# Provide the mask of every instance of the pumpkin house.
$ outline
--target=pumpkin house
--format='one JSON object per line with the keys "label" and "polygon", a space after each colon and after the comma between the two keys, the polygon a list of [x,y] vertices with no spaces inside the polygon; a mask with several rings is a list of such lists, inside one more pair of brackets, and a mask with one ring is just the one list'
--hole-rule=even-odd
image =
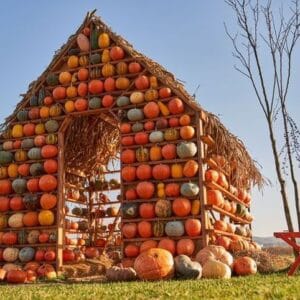
{"label": "pumpkin house", "polygon": [[33,261],[54,266],[58,270],[66,263],[87,258],[95,258],[103,251],[116,253],[120,251],[124,264],[129,265],[140,252],[151,247],[159,247],[167,249],[172,253],[194,256],[196,251],[209,244],[219,244],[230,250],[249,249],[258,246],[252,241],[251,226],[252,218],[250,210],[251,198],[250,187],[263,185],[263,178],[241,141],[226,129],[217,117],[203,109],[175,78],[161,66],[137,51],[126,41],[116,34],[93,13],[89,13],[79,28],[56,53],[46,70],[29,87],[22,100],[1,127],[0,146],[0,266],[11,263],[23,266]]}

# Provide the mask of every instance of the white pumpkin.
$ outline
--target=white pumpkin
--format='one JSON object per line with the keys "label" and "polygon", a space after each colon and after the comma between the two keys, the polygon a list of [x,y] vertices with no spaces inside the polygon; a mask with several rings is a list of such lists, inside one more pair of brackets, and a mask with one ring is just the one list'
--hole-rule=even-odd
{"label": "white pumpkin", "polygon": [[162,131],[153,131],[149,136],[149,138],[150,142],[154,143],[163,142],[164,140],[164,135]]}
{"label": "white pumpkin", "polygon": [[219,261],[231,267],[233,263],[233,258],[231,254],[225,250],[225,248],[221,246],[209,245],[198,252],[196,256],[196,261],[197,261],[203,266],[204,266],[206,262],[212,259],[215,260]]}
{"label": "white pumpkin", "polygon": [[141,92],[133,92],[130,96],[130,101],[132,104],[136,104],[144,102],[144,94]]}
{"label": "white pumpkin", "polygon": [[90,47],[90,43],[89,40],[84,34],[80,33],[81,34],[78,34],[76,41],[77,41],[78,47],[79,47],[81,51],[86,52],[88,52]]}
{"label": "white pumpkin", "polygon": [[229,266],[219,261],[218,261],[211,259],[204,264],[202,271],[202,276],[203,278],[220,279],[227,279],[231,278],[231,270]]}
{"label": "white pumpkin", "polygon": [[16,228],[24,227],[23,226],[23,218],[24,214],[22,213],[15,213],[17,214],[13,214],[8,220],[8,223],[9,227]]}
{"label": "white pumpkin", "polygon": [[4,261],[11,262],[13,262],[17,260],[18,258],[19,250],[17,248],[13,248],[9,247],[7,249],[6,247],[4,251],[3,252],[3,257]]}

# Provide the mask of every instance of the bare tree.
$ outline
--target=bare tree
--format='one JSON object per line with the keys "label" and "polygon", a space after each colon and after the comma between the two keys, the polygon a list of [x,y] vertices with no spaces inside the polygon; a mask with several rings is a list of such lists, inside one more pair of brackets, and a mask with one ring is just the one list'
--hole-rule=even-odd
{"label": "bare tree", "polygon": [[[300,208],[299,195],[295,171],[294,159],[299,160],[299,131],[296,124],[288,112],[287,107],[288,92],[290,87],[293,54],[300,35],[299,20],[300,13],[299,8],[299,0],[292,1],[289,13],[289,18],[285,18],[282,6],[279,11],[279,18],[275,19],[272,9],[272,0],[268,1],[265,6],[259,4],[259,0],[224,0],[233,10],[237,19],[239,31],[234,35],[230,34],[226,26],[225,29],[228,36],[232,42],[234,50],[233,54],[240,64],[234,68],[249,79],[254,90],[259,103],[263,111],[267,123],[277,177],[279,182],[282,201],[286,220],[289,231],[294,231],[286,188],[286,180],[284,174],[284,168],[287,163],[294,190],[294,197],[299,231],[300,229]],[[277,119],[279,114],[282,117],[284,137],[284,146],[281,152],[277,140],[274,128],[274,124]],[[269,72],[265,72],[262,55],[260,51],[265,45],[270,55],[273,69],[271,73],[271,81],[268,77]],[[282,153],[286,154],[284,158],[279,155]]]}

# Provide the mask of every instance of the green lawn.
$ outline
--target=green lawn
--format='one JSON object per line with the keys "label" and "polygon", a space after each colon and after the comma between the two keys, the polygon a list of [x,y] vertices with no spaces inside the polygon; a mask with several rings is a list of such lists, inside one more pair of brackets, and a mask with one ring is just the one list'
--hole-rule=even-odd
{"label": "green lawn", "polygon": [[284,274],[260,276],[260,275],[250,277],[238,278],[233,278],[229,280],[196,280],[184,281],[152,282],[109,283],[77,284],[42,284],[23,286],[0,286],[0,299],[6,300],[11,299],[15,300],[20,299],[24,300],[31,299],[66,299],[70,300],[79,299],[159,299],[259,299],[300,299],[300,276],[288,277]]}

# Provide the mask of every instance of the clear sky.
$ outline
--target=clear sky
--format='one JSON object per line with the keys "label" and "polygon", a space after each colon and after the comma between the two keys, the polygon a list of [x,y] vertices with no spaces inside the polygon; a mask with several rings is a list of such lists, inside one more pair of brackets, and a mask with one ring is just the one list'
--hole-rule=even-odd
{"label": "clear sky", "polygon": [[[199,83],[200,85],[197,97],[203,107],[219,116],[225,125],[244,141],[251,154],[263,167],[261,172],[273,182],[273,187],[266,187],[262,193],[253,191],[254,235],[269,236],[274,232],[286,229],[278,185],[276,181],[272,155],[264,119],[248,81],[233,69],[234,60],[230,42],[225,34],[223,24],[224,20],[232,29],[236,28],[232,12],[221,0],[204,1],[196,0],[148,1],[144,0],[110,1],[97,0],[74,1],[68,0],[36,1],[1,0],[0,5],[0,35],[1,39],[0,54],[1,60],[0,87],[0,122],[10,114],[20,99],[19,94],[26,92],[28,84],[37,78],[51,60],[54,53],[80,25],[87,12],[96,8],[99,15],[117,32],[134,45],[136,49],[163,65],[179,79],[185,82],[186,89],[192,94]],[[299,126],[300,107],[298,103],[300,59],[299,53],[294,62],[294,78],[289,105],[290,109]],[[276,5],[281,2],[275,0]]]}

